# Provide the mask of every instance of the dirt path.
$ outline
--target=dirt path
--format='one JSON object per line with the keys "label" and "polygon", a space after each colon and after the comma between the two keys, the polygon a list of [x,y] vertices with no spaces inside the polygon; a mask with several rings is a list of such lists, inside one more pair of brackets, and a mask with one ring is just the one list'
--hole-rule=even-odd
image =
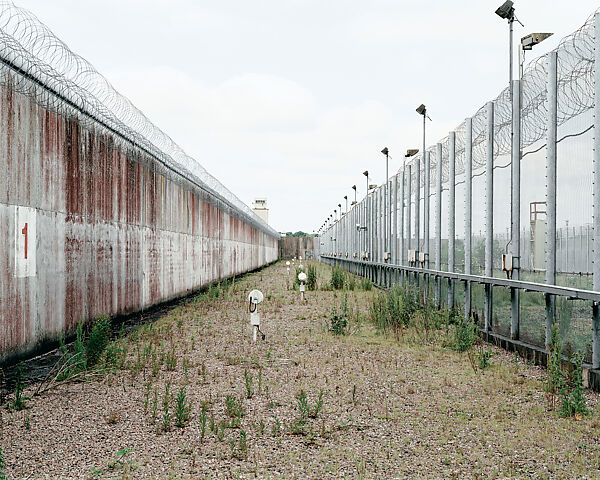
{"label": "dirt path", "polygon": [[[2,445],[8,479],[63,479],[331,478],[600,478],[600,412],[596,411],[597,395],[586,393],[593,413],[579,421],[561,418],[547,410],[539,370],[495,349],[491,369],[476,374],[466,356],[438,345],[420,345],[408,331],[400,342],[376,333],[366,319],[369,299],[376,291],[307,292],[308,301],[301,304],[297,292],[286,288],[285,266],[279,263],[228,286],[226,297],[213,298],[215,289],[174,310],[166,317],[119,340],[112,346],[118,368],[90,381],[65,384],[28,401],[28,408],[20,411],[2,409]],[[254,287],[266,293],[260,309],[267,341],[252,343],[245,296]],[[334,336],[325,328],[335,305],[339,312],[347,292],[352,334],[345,336]],[[182,387],[191,406],[191,418],[182,429],[176,426],[176,397]],[[331,276],[328,266],[318,265],[320,284],[326,284]],[[168,412],[163,405],[167,384],[169,389]]]}

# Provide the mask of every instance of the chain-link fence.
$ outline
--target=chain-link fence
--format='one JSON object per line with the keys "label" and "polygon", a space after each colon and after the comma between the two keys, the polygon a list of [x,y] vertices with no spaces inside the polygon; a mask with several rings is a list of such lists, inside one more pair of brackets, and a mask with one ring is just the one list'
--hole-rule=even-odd
{"label": "chain-link fence", "polygon": [[[548,344],[552,322],[558,321],[564,344],[584,353],[597,369],[600,365],[600,316],[595,302],[600,301],[600,237],[600,226],[600,125],[594,120],[600,113],[600,70],[595,67],[600,58],[600,13],[595,14],[576,32],[563,39],[555,50],[529,63],[522,76],[441,140],[406,162],[387,183],[374,190],[336,222],[329,222],[321,232],[321,255],[326,261],[338,263],[385,284],[412,278],[449,308],[457,307],[480,320],[482,329],[543,347]],[[389,204],[386,217],[381,207]]]}

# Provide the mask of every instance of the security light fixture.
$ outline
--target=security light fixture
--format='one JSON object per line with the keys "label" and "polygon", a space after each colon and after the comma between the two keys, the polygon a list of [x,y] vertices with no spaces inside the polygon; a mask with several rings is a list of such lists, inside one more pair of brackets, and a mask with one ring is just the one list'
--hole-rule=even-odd
{"label": "security light fixture", "polygon": [[388,156],[389,152],[388,148],[386,147],[384,147],[381,151],[381,153],[387,156]]}
{"label": "security light fixture", "polygon": [[363,175],[367,177],[368,177],[369,173],[368,170],[367,170],[363,172]]}
{"label": "security light fixture", "polygon": [[426,115],[426,108],[424,104],[421,104],[416,110],[418,114],[422,115]]}
{"label": "security light fixture", "polygon": [[502,18],[512,22],[515,18],[514,12],[515,12],[514,6],[514,2],[510,0],[506,0],[500,7],[498,7],[495,13]]}
{"label": "security light fixture", "polygon": [[351,188],[356,191],[357,190],[357,186],[355,185],[354,184]]}
{"label": "security light fixture", "polygon": [[521,43],[523,50],[532,50],[533,47],[553,35],[553,33],[531,33],[521,38]]}
{"label": "security light fixture", "polygon": [[408,149],[406,155],[404,156],[408,158],[416,155],[419,151],[419,149]]}
{"label": "security light fixture", "polygon": [[376,184],[369,184],[369,190],[371,190],[377,188],[378,185]]}

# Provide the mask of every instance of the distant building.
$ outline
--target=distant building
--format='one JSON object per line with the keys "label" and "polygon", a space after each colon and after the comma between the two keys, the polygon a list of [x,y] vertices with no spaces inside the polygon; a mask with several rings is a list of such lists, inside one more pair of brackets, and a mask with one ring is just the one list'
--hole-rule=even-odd
{"label": "distant building", "polygon": [[269,211],[267,207],[267,198],[254,198],[253,211],[262,219],[268,224],[268,213]]}

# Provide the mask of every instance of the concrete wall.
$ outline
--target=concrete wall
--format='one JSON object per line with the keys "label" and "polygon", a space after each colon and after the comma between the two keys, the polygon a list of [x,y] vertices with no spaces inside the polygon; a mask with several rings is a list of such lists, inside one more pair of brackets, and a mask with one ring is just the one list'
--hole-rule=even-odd
{"label": "concrete wall", "polygon": [[315,247],[318,243],[319,239],[315,237],[282,237],[279,243],[279,258],[286,258],[301,257],[306,258],[308,251],[315,259],[317,255],[315,251]]}
{"label": "concrete wall", "polygon": [[0,361],[33,350],[40,341],[57,339],[58,332],[72,332],[80,320],[87,321],[100,314],[126,314],[180,296],[219,279],[251,270],[277,259],[278,250],[277,239],[245,222],[243,216],[220,200],[165,167],[158,161],[102,127],[82,128],[76,118],[58,115],[35,104],[26,96],[2,86],[0,95]]}

